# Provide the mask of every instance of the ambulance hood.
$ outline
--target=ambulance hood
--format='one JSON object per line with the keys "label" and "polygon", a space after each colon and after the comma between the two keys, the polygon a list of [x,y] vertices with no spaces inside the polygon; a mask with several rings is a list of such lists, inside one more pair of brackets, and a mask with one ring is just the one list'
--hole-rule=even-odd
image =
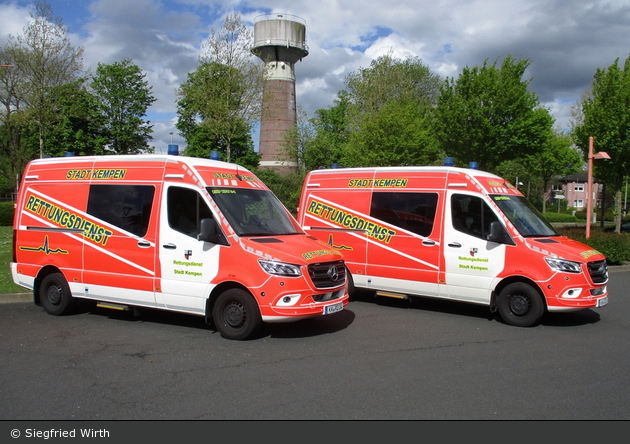
{"label": "ambulance hood", "polygon": [[578,262],[601,260],[605,259],[604,255],[590,247],[577,241],[571,239],[565,236],[559,237],[535,238],[525,239],[535,249],[541,251],[543,254],[556,255],[561,258]]}
{"label": "ambulance hood", "polygon": [[244,237],[240,238],[241,245],[247,250],[260,255],[269,259],[299,265],[305,262],[309,264],[312,263],[343,260],[343,256],[336,250],[329,245],[307,234],[296,234],[294,235],[271,236],[257,237]]}

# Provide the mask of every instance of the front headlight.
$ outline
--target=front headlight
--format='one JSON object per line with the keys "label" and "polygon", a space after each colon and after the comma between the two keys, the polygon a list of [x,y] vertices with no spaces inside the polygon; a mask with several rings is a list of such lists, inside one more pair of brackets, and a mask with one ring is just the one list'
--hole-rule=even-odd
{"label": "front headlight", "polygon": [[582,273],[581,263],[566,260],[553,258],[545,258],[546,261],[550,268],[556,271],[572,273]]}
{"label": "front headlight", "polygon": [[258,261],[263,270],[269,274],[274,275],[281,276],[294,277],[298,277],[302,275],[300,267],[295,265],[286,263],[264,260],[258,260]]}

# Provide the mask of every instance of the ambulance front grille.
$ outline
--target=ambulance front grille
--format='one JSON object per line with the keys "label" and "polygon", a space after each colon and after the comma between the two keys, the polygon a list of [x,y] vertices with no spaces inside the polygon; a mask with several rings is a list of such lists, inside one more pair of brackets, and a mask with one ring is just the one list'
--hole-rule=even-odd
{"label": "ambulance front grille", "polygon": [[591,278],[593,282],[597,284],[601,284],[607,282],[608,278],[608,272],[606,263],[606,260],[590,262],[587,265],[588,270]]}
{"label": "ambulance front grille", "polygon": [[331,288],[340,286],[344,283],[346,278],[345,267],[343,260],[338,260],[340,261],[317,263],[308,265],[308,273],[313,283],[316,288]]}

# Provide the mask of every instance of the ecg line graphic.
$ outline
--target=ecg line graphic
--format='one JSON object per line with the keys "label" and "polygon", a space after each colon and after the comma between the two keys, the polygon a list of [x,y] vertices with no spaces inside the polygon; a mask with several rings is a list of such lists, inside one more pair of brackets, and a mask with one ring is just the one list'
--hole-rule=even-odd
{"label": "ecg line graphic", "polygon": [[342,245],[336,246],[338,245],[334,245],[333,240],[333,235],[331,234],[330,233],[328,243],[334,248],[340,250],[353,250],[353,248],[348,246]]}
{"label": "ecg line graphic", "polygon": [[32,248],[34,247],[24,247],[20,246],[19,249],[23,251],[41,252],[45,252],[46,255],[53,254],[68,254],[68,251],[60,248],[50,249],[49,246],[48,236],[46,234],[43,246]]}

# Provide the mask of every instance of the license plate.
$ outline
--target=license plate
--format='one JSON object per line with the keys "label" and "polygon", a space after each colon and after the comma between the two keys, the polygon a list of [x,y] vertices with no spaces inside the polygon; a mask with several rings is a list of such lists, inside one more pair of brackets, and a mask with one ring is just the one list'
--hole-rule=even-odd
{"label": "license plate", "polygon": [[597,307],[602,307],[608,304],[608,297],[605,297],[598,300]]}
{"label": "license plate", "polygon": [[341,311],[343,310],[343,302],[339,302],[334,304],[324,306],[324,313],[322,314],[326,315]]}

